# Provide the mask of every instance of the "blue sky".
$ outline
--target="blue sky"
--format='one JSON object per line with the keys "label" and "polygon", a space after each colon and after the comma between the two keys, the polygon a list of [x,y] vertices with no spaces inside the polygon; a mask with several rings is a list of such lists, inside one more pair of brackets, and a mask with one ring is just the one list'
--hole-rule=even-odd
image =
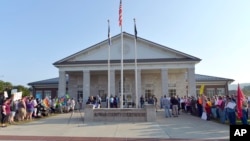
{"label": "blue sky", "polygon": [[[0,59],[0,80],[10,82],[14,85],[22,85],[27,86],[27,83],[57,77],[58,75],[58,69],[52,64],[61,59],[86,48],[97,43],[107,39],[107,20],[110,19],[111,36],[121,33],[118,24],[118,18],[119,0],[14,0],[0,0],[0,48],[1,52]],[[162,0],[123,0],[123,31],[133,34],[133,18],[136,18],[138,36],[146,39],[197,57],[203,60],[196,67],[196,73],[227,78],[234,79],[236,83],[243,83],[250,82],[249,66],[250,54],[250,0],[244,0],[237,1],[233,0]]]}

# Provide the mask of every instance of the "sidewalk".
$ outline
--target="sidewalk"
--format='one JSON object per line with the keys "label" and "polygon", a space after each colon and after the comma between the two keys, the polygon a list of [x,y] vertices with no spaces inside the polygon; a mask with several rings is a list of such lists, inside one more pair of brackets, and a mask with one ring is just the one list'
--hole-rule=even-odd
{"label": "sidewalk", "polygon": [[[196,117],[183,113],[179,117],[171,118],[165,118],[163,111],[157,112],[157,122],[139,122],[135,123],[129,122],[90,122],[86,123],[81,120],[81,114],[76,112],[73,114],[70,120],[71,113],[65,114],[61,114],[24,124],[20,125],[12,125],[5,128],[0,128],[0,140],[40,140],[77,141],[87,140],[89,141],[96,140],[100,141],[109,140],[109,141],[116,140],[141,140],[145,141],[146,139],[155,141],[160,140],[162,141],[167,140],[176,140],[174,141],[185,140],[229,140],[229,126],[221,124],[211,121],[206,121]],[[31,136],[37,136],[35,137],[29,137]]]}

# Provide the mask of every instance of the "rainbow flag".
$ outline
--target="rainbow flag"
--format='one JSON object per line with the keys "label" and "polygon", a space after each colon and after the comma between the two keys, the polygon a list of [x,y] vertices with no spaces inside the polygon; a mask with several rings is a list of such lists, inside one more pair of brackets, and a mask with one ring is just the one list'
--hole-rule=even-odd
{"label": "rainbow flag", "polygon": [[43,101],[43,105],[48,108],[49,107],[50,107],[49,101],[48,98],[44,98]]}

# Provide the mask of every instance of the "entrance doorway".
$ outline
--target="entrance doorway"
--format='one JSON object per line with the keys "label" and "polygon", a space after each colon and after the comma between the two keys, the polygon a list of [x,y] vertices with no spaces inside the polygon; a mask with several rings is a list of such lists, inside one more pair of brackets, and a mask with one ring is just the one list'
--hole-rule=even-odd
{"label": "entrance doorway", "polygon": [[123,104],[125,108],[130,108],[134,107],[134,103],[131,91],[130,93],[123,93],[123,103],[125,104]]}

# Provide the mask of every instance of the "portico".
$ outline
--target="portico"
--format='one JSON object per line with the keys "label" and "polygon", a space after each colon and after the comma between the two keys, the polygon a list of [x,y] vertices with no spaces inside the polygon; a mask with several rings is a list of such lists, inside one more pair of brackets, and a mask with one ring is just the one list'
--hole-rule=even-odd
{"label": "portico", "polygon": [[[137,43],[137,70],[135,70],[134,47],[134,36],[125,32],[123,34],[124,43],[123,88],[123,94],[124,106],[129,103],[134,103],[138,108],[139,98],[143,95],[146,99],[154,94],[159,100],[162,95],[170,96],[171,95],[178,95],[182,96],[187,95],[192,96],[190,95],[196,96],[195,68],[195,64],[199,63],[200,59],[161,45],[149,41],[142,38],[138,38]],[[89,96],[94,96],[98,95],[102,97],[105,106],[105,101],[108,94],[108,89],[110,89],[110,95],[121,97],[121,79],[120,48],[121,50],[120,34],[112,37],[112,41],[110,61],[110,69],[108,70],[108,62],[107,58],[108,52],[108,40],[104,41],[54,63],[54,64],[59,70],[59,74],[58,97],[63,96],[67,93],[76,99],[82,97],[84,105]],[[135,76],[137,76],[137,83],[138,95],[136,95],[136,91]],[[68,80],[68,91],[66,91],[66,80]],[[108,88],[108,76],[110,79],[110,88]],[[137,75],[135,75],[135,71],[137,71]]]}

